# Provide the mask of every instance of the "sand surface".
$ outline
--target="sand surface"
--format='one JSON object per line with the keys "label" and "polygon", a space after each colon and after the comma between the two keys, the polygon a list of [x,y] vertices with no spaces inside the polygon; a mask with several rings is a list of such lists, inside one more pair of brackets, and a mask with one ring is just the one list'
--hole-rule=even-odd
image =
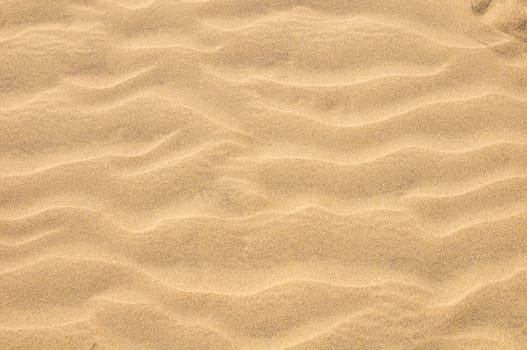
{"label": "sand surface", "polygon": [[0,0],[0,350],[354,350],[527,349],[527,0]]}

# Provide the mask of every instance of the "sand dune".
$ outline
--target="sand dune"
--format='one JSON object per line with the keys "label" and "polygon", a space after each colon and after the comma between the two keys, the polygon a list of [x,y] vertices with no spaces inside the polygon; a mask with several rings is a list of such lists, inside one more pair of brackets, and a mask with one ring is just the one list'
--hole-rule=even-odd
{"label": "sand dune", "polygon": [[527,349],[527,2],[523,0],[355,0],[5,0],[0,3],[0,350],[223,349],[339,350],[358,349]]}

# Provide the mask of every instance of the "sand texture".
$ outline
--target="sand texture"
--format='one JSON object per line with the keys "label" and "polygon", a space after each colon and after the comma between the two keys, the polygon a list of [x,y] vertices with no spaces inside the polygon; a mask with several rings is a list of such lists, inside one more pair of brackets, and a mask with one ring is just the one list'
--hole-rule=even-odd
{"label": "sand texture", "polygon": [[527,0],[0,0],[0,350],[527,350]]}

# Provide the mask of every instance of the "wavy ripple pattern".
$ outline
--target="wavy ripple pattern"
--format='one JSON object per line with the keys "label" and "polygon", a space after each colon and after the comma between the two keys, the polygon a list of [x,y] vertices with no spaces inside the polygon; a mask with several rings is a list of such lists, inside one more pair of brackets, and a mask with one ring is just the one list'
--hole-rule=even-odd
{"label": "wavy ripple pattern", "polygon": [[0,350],[222,349],[254,350],[443,349],[527,349],[527,93],[526,2],[509,0],[474,1],[320,0],[41,0],[7,0],[0,2]]}

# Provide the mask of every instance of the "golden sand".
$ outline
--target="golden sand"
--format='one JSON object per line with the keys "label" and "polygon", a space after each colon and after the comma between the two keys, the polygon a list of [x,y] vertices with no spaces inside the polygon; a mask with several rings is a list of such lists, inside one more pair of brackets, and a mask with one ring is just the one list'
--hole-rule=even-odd
{"label": "golden sand", "polygon": [[527,0],[1,0],[0,9],[0,350],[275,350],[490,350],[527,350]]}

